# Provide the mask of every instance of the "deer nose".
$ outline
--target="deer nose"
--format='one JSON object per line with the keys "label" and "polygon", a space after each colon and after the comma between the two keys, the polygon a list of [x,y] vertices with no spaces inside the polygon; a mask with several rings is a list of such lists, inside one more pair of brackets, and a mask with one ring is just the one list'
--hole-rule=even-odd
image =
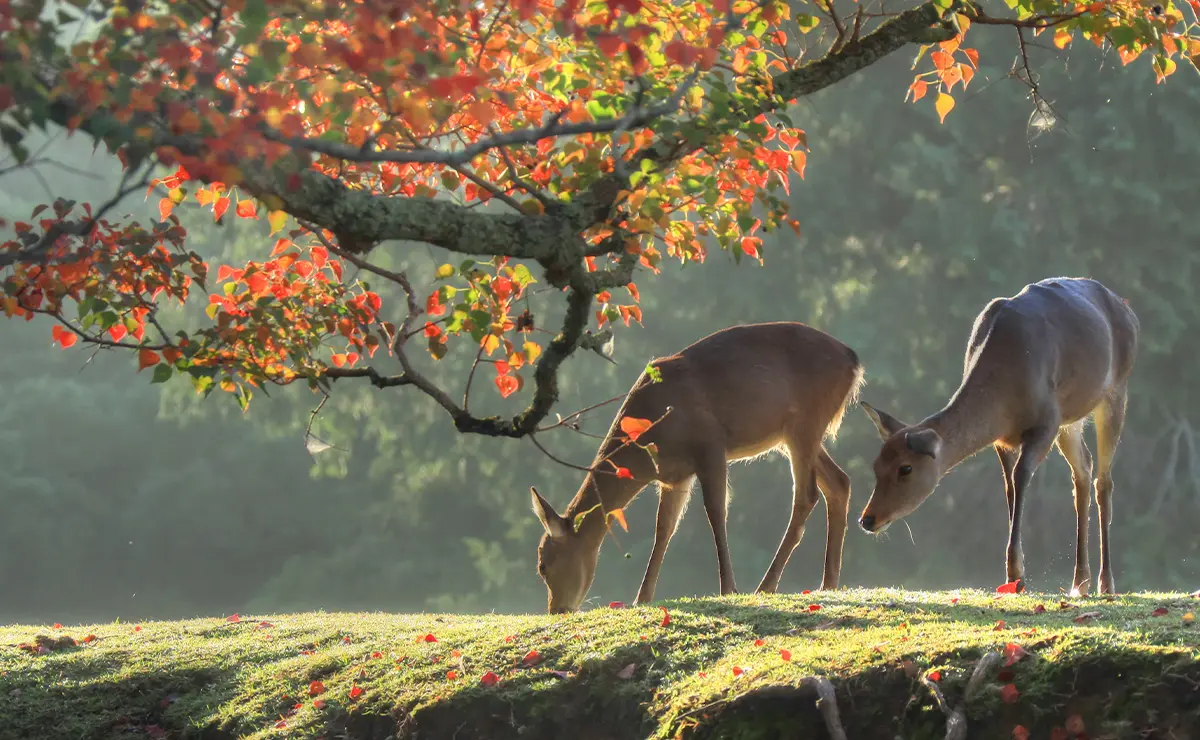
{"label": "deer nose", "polygon": [[864,514],[860,519],[859,523],[863,530],[867,532],[872,532],[875,522],[875,516]]}

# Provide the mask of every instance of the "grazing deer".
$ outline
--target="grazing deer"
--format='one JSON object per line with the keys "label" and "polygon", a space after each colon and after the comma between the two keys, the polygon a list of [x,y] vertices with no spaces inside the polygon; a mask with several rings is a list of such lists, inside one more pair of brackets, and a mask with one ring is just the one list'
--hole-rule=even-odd
{"label": "grazing deer", "polygon": [[[672,356],[654,360],[631,389],[598,450],[595,463],[562,516],[532,487],[533,509],[546,530],[538,548],[538,570],[548,589],[550,614],[577,611],[591,585],[607,526],[607,512],[625,508],[649,483],[658,482],[659,501],[652,553],[636,600],[638,604],[652,601],[663,558],[687,503],[693,480],[698,478],[715,543],[722,595],[736,592],[726,530],[728,463],[781,449],[791,461],[794,491],[791,519],[773,561],[757,590],[773,593],[821,492],[827,508],[827,541],[822,588],[837,588],[849,508],[850,480],[823,448],[823,439],[835,437],[849,403],[853,403],[864,376],[855,352],[829,335],[798,322],[775,322],[730,327],[705,337]],[[638,445],[655,443],[658,464],[644,448],[623,442],[620,427],[624,418],[659,420],[637,439]],[[612,475],[613,465],[629,470],[629,478]]]}
{"label": "grazing deer", "polygon": [[1096,430],[1097,458],[1095,492],[1100,518],[1101,558],[1099,588],[1102,593],[1114,593],[1109,532],[1112,515],[1112,464],[1125,416],[1128,384],[1137,349],[1139,321],[1125,301],[1099,282],[1090,279],[1056,278],[1030,284],[1014,297],[993,299],[976,318],[967,348],[962,383],[945,408],[910,426],[863,402],[863,407],[885,441],[873,465],[877,483],[859,521],[866,532],[881,533],[893,522],[911,513],[931,494],[942,477],[964,459],[991,444],[1002,465],[1010,518],[1006,566],[1009,583],[1024,578],[1020,530],[1023,495],[1034,473],[1055,443],[1071,469],[1077,518],[1076,561],[1071,595],[1086,595],[1092,575],[1088,564],[1089,490],[1093,461],[1082,434],[1087,417],[1093,417]]}

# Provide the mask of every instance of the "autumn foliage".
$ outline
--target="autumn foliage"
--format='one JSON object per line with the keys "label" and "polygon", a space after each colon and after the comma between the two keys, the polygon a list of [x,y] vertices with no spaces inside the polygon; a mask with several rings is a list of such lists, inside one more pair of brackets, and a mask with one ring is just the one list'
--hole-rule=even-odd
{"label": "autumn foliage", "polygon": [[[1079,4],[1054,0],[1011,0],[1003,18],[958,0],[933,0],[901,12],[879,13],[863,5],[744,0],[487,0],[472,2],[239,0],[224,2],[106,0],[41,14],[35,4],[1,2],[0,138],[19,161],[29,155],[22,138],[32,129],[53,124],[105,144],[127,167],[122,192],[146,190],[144,220],[118,223],[101,207],[60,199],[12,225],[12,238],[0,246],[0,308],[11,318],[47,317],[49,339],[59,346],[102,345],[129,349],[156,383],[183,374],[204,394],[220,388],[247,405],[255,388],[301,380],[326,391],[337,378],[363,377],[380,386],[412,385],[436,399],[463,430],[517,436],[530,432],[556,401],[555,371],[584,341],[584,331],[643,321],[636,272],[655,276],[665,261],[705,261],[713,248],[763,261],[763,233],[785,225],[800,233],[784,199],[809,162],[806,132],[785,113],[788,104],[868,66],[880,53],[918,44],[918,72],[906,96],[946,118],[983,63],[969,40],[990,27],[1007,26],[1021,46],[1044,35],[1060,50],[1076,39],[1116,49],[1125,65],[1146,55],[1159,81],[1199,55],[1196,0],[1180,7],[1126,0]],[[535,380],[528,407],[508,422],[474,418],[414,366],[412,339],[436,362],[458,345],[494,369],[490,383],[504,399],[520,394]],[[262,260],[211,266],[188,248],[180,211],[202,209],[215,220],[262,220]],[[422,242],[455,253],[431,275],[383,269],[369,259],[389,239]],[[565,293],[567,314],[558,333],[540,327],[525,298],[538,285]],[[158,308],[191,300],[203,302],[210,325],[190,331],[163,326]],[[387,305],[363,276],[399,286],[407,305]]]}

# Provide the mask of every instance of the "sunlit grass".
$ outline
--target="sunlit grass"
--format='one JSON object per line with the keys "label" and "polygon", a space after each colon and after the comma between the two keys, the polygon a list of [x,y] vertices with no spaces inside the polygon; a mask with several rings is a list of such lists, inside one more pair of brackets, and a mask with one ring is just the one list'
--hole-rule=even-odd
{"label": "sunlit grass", "polygon": [[[723,737],[775,737],[772,703],[753,704],[761,688],[798,686],[805,676],[825,675],[836,685],[841,716],[851,737],[942,736],[944,720],[920,678],[936,670],[948,699],[958,706],[973,663],[986,652],[1020,644],[1031,656],[1006,669],[1012,676],[991,677],[966,710],[973,729],[987,727],[991,737],[1010,737],[1015,724],[1050,729],[1078,712],[1097,738],[1104,722],[1118,738],[1146,723],[1167,721],[1148,709],[1173,679],[1200,681],[1200,636],[1186,615],[1199,603],[1183,594],[1142,594],[1073,600],[1060,609],[1060,595],[851,589],[830,593],[673,600],[654,607],[597,609],[570,616],[305,613],[126,624],[0,627],[0,737],[91,738],[154,736],[160,728],[176,736],[233,737],[403,737],[419,728],[422,737],[568,737],[579,723],[611,727],[610,737],[668,737],[713,734]],[[39,634],[97,640],[39,655],[18,649]],[[797,694],[788,706],[787,721],[821,727],[810,698]],[[1200,701],[1180,701],[1171,711],[1196,725]],[[1016,703],[1003,703],[999,689],[1011,681],[1019,692]],[[1123,676],[1120,687],[1091,675],[1096,669]],[[1080,688],[1081,675],[1100,688]],[[309,696],[314,680],[324,692]]]}

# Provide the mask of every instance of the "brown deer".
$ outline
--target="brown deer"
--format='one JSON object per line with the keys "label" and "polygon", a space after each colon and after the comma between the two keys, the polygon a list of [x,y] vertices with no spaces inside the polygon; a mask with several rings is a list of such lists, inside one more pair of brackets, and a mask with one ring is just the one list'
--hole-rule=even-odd
{"label": "brown deer", "polygon": [[[773,561],[757,590],[773,593],[821,492],[827,504],[827,540],[822,588],[837,588],[849,508],[850,480],[823,448],[823,439],[835,437],[846,410],[863,382],[863,370],[853,350],[827,334],[798,322],[772,322],[731,327],[711,334],[669,357],[654,360],[632,387],[598,450],[596,461],[563,515],[531,487],[534,511],[546,529],[538,547],[538,570],[548,589],[550,614],[577,611],[591,586],[607,525],[607,512],[625,508],[649,483],[658,482],[659,501],[652,553],[636,600],[638,604],[652,601],[665,552],[686,506],[693,480],[698,479],[715,544],[722,595],[737,592],[726,534],[728,462],[756,457],[779,448],[791,461],[794,491],[791,519]],[[638,445],[655,443],[657,462],[641,446],[624,445],[620,424],[625,417],[658,421],[637,439]],[[613,465],[630,470],[630,479],[612,474]]]}
{"label": "brown deer", "polygon": [[1072,595],[1086,595],[1092,577],[1088,561],[1089,489],[1093,461],[1082,434],[1085,422],[1092,416],[1096,430],[1097,457],[1095,495],[1099,509],[1101,553],[1099,589],[1103,593],[1114,593],[1109,533],[1112,516],[1112,464],[1125,416],[1128,383],[1137,350],[1139,320],[1123,299],[1094,279],[1054,278],[1030,284],[1014,297],[993,299],[976,318],[966,352],[963,382],[945,407],[917,424],[908,425],[862,402],[885,442],[873,464],[877,483],[859,521],[864,530],[879,534],[895,521],[913,512],[933,491],[942,477],[960,462],[990,444],[995,449],[1002,467],[1010,517],[1006,564],[1008,582],[1023,580],[1024,568],[1020,534],[1023,497],[1032,476],[1055,443],[1071,469],[1077,518],[1076,557]]}

